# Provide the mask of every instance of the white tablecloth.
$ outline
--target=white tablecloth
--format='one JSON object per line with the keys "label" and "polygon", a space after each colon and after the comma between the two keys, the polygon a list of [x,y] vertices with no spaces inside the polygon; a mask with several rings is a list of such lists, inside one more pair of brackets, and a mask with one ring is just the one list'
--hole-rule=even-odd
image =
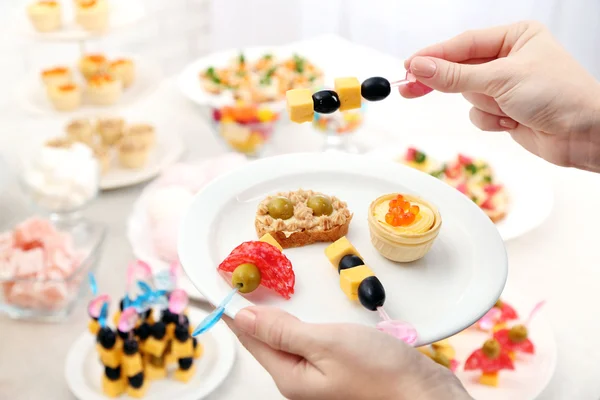
{"label": "white tablecloth", "polygon": [[[555,185],[555,206],[549,219],[539,228],[522,237],[507,244],[510,266],[508,286],[512,291],[522,292],[533,298],[548,300],[546,313],[550,317],[558,345],[558,367],[551,382],[540,400],[597,399],[600,395],[600,346],[596,345],[600,332],[600,321],[597,317],[597,300],[595,294],[600,286],[600,249],[596,225],[600,224],[600,175],[548,166],[544,169]],[[67,322],[59,324],[45,324],[18,322],[0,318],[0,398],[17,400],[34,399],[72,399],[64,379],[64,360],[70,344],[85,329],[87,322],[85,308],[82,303]],[[469,106],[460,96],[434,94],[420,100],[408,101],[395,96],[370,108],[368,116],[371,128],[358,138],[368,145],[382,144],[394,137],[409,138],[413,135],[454,136],[463,140],[486,140],[500,151],[513,152],[516,147],[505,134],[479,132],[470,125],[467,113]],[[107,223],[110,231],[97,277],[100,287],[108,289],[111,295],[118,296],[124,288],[124,268],[133,256],[126,238],[126,220],[132,204],[144,186],[138,186],[105,193],[85,212],[90,218]],[[191,160],[225,151],[196,108],[179,95],[173,81],[164,82],[159,92],[137,107],[150,117],[158,112],[171,120],[174,128],[185,138],[187,145],[186,159]],[[310,54],[333,75],[381,75],[396,79],[404,75],[401,61],[333,37],[322,37],[298,45]],[[282,399],[269,375],[241,347],[234,369],[224,385],[209,397],[213,400],[243,398]],[[5,109],[1,115],[0,148],[10,159],[14,141],[23,140],[44,128],[47,121],[25,115],[16,109]],[[319,149],[322,139],[307,126],[289,126],[279,132],[273,143],[273,153]]]}

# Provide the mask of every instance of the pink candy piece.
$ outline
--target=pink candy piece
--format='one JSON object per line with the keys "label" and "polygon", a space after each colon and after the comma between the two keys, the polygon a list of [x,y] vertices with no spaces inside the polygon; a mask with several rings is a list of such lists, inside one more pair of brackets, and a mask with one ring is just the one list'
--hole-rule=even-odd
{"label": "pink candy piece", "polygon": [[103,294],[104,295],[100,295],[95,298],[91,300],[88,306],[88,315],[93,318],[98,318],[100,315],[101,310],[104,303],[110,303],[110,296]]}
{"label": "pink candy piece", "polygon": [[176,289],[170,294],[169,299],[169,311],[175,314],[180,314],[184,311],[188,304],[188,297],[185,291],[180,289]]}
{"label": "pink candy piece", "polygon": [[24,250],[43,246],[44,240],[48,240],[48,238],[57,235],[58,233],[50,221],[37,218],[31,218],[16,226],[14,234],[16,245]]}
{"label": "pink candy piece", "polygon": [[416,330],[408,324],[401,321],[386,320],[379,322],[376,326],[377,330],[384,332],[393,336],[400,340],[405,342],[410,345],[414,345],[418,338]]}
{"label": "pink candy piece", "polygon": [[19,278],[31,278],[36,277],[36,275],[44,270],[46,265],[43,248],[34,248],[30,250],[25,251],[18,249],[14,251],[11,259],[15,266],[15,275]]}
{"label": "pink candy piece", "polygon": [[5,296],[7,303],[16,306],[23,308],[41,308],[41,304],[38,300],[38,296],[36,292],[34,282],[28,282],[17,282],[12,285],[9,290],[5,292]]}
{"label": "pink candy piece", "polygon": [[134,307],[129,307],[122,311],[118,323],[118,329],[122,332],[129,332],[134,329],[139,317],[137,311]]}

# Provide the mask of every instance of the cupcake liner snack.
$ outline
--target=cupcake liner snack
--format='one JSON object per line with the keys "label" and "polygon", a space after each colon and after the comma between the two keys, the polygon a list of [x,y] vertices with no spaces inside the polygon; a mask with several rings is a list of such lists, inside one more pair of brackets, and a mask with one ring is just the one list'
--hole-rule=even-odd
{"label": "cupcake liner snack", "polygon": [[127,275],[127,291],[120,303],[120,309],[113,316],[114,328],[108,327],[110,297],[99,293],[94,277],[90,274],[90,285],[94,298],[89,302],[88,313],[90,317],[89,330],[96,337],[98,354],[104,369],[102,380],[102,391],[109,397],[118,397],[124,394],[136,398],[143,398],[150,388],[151,381],[170,378],[186,383],[194,376],[196,370],[194,361],[202,356],[203,350],[202,344],[190,335],[190,327],[186,309],[188,304],[187,294],[182,290],[177,288],[178,265],[174,263],[169,270],[160,272],[153,276],[147,264],[138,260],[129,265]]}

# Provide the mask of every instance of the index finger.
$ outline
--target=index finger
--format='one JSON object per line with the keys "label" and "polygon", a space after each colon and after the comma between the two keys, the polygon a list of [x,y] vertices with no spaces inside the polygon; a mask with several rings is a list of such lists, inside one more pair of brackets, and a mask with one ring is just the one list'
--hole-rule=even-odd
{"label": "index finger", "polygon": [[510,30],[510,26],[500,26],[487,29],[467,31],[446,41],[432,45],[421,50],[409,57],[404,63],[405,68],[408,69],[413,58],[417,56],[428,56],[443,59],[448,61],[461,63],[468,60],[479,59],[493,59],[498,57],[506,42],[506,38]]}

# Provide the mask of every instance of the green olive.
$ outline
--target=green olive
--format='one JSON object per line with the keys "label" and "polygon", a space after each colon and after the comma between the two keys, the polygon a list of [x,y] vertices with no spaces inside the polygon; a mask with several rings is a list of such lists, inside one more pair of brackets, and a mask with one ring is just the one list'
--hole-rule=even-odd
{"label": "green olive", "polygon": [[493,359],[497,358],[500,354],[500,345],[498,341],[494,339],[488,339],[484,344],[482,348],[482,350],[485,356],[491,359]]}
{"label": "green olive", "polygon": [[502,300],[499,299],[495,304],[494,307],[497,308],[501,308],[503,307],[503,303]]}
{"label": "green olive", "polygon": [[294,208],[292,202],[288,198],[282,197],[275,197],[269,202],[268,207],[268,214],[275,219],[279,219],[286,220],[290,218],[294,215]]}
{"label": "green olive", "polygon": [[312,209],[315,216],[327,215],[331,215],[333,211],[333,207],[330,199],[325,196],[321,195],[313,195],[308,199],[307,206]]}
{"label": "green olive", "polygon": [[512,327],[509,331],[508,335],[510,340],[515,343],[519,343],[522,342],[527,339],[528,335],[528,331],[526,327],[523,325],[517,325]]}
{"label": "green olive", "polygon": [[438,364],[443,366],[449,369],[451,365],[450,361],[447,356],[442,353],[437,352],[433,354],[432,360]]}
{"label": "green olive", "polygon": [[255,265],[248,263],[239,265],[233,272],[232,277],[232,286],[239,287],[239,292],[244,293],[249,293],[257,289],[260,284],[261,280],[261,276],[260,271]]}

